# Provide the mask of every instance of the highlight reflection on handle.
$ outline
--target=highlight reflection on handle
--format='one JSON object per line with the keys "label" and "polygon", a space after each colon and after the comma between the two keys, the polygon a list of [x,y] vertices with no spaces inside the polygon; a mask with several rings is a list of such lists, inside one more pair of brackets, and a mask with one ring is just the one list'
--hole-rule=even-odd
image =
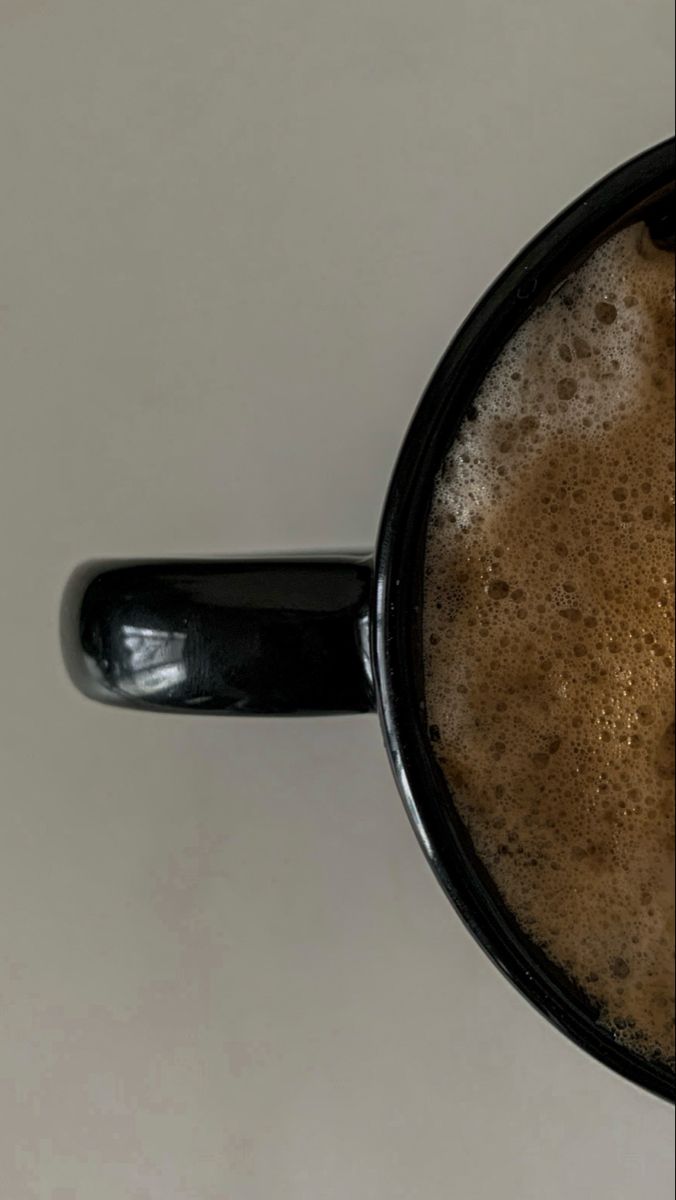
{"label": "highlight reflection on handle", "polygon": [[309,714],[371,711],[374,706],[369,643],[371,564],[367,555],[197,562],[93,563],[77,570],[66,587],[62,608],[61,631],[64,659],[73,682],[86,696],[113,704],[157,710],[239,714]]}

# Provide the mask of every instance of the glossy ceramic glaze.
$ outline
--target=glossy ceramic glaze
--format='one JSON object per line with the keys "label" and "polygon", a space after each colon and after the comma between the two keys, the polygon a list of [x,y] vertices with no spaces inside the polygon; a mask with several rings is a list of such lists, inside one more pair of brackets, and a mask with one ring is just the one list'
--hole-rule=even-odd
{"label": "glossy ceramic glaze", "polygon": [[66,661],[75,685],[92,698],[120,705],[161,710],[233,714],[308,714],[370,711],[374,705],[369,642],[372,569],[366,557],[348,557],[129,564],[92,564],[75,573],[65,593],[62,609],[62,638]]}
{"label": "glossy ceramic glaze", "polygon": [[647,220],[657,241],[673,246],[674,143],[669,140],[633,160],[595,186],[548,226],[508,268],[477,306],[444,356],[415,414],[393,474],[373,564],[364,555],[201,563],[93,564],[76,572],[67,588],[62,609],[62,639],[67,666],[76,685],[93,698],[140,708],[231,713],[316,713],[379,710],[386,748],[411,822],[437,878],[478,941],[528,999],[577,1044],[621,1074],[661,1096],[674,1098],[674,1076],[663,1065],[646,1061],[624,1047],[599,1025],[596,1012],[587,999],[521,932],[477,858],[428,743],[424,704],[421,617],[424,534],[435,474],[485,374],[513,332],[572,269],[617,228],[640,218]]}

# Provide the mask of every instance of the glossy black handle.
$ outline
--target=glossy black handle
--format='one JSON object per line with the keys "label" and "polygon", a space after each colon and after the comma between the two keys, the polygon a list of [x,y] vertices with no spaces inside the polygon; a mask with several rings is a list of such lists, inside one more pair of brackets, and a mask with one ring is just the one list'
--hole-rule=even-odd
{"label": "glossy black handle", "polygon": [[156,710],[236,714],[321,714],[371,711],[374,707],[369,633],[372,568],[367,555],[194,562],[91,563],[75,572],[66,589],[62,606],[61,633],[64,659],[73,683],[87,696],[107,703]]}

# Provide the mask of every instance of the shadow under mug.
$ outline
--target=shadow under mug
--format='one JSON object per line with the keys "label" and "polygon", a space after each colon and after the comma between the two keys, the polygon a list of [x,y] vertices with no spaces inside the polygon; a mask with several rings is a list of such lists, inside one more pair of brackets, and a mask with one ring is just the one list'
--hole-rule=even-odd
{"label": "shadow under mug", "polygon": [[110,703],[156,711],[244,714],[310,714],[378,711],[390,761],[413,828],[442,887],[479,943],[524,996],[575,1043],[620,1074],[664,1098],[674,1099],[674,1074],[662,1063],[645,1059],[616,1040],[599,1022],[595,1004],[524,935],[477,857],[430,746],[425,716],[421,618],[425,532],[435,476],[486,372],[517,328],[600,242],[631,221],[646,220],[656,241],[673,247],[674,141],[668,140],[641,154],[599,182],[546,227],[504,272],[469,316],[441,361],[415,413],[392,476],[375,553],[267,559],[130,563],[96,562],[77,569],[65,590],[61,623],[64,658],[73,682],[88,696]]}

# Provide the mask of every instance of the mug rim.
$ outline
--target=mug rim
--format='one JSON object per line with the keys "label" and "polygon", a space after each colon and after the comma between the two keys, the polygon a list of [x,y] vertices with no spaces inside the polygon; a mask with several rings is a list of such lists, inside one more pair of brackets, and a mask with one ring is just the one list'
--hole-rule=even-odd
{"label": "mug rim", "polygon": [[618,1074],[662,1098],[675,1100],[675,1076],[665,1064],[647,1059],[617,1041],[596,1019],[598,1011],[588,997],[521,931],[476,854],[430,744],[425,717],[422,630],[423,565],[427,522],[435,475],[485,375],[514,332],[595,247],[626,224],[658,215],[674,189],[674,138],[669,138],[642,152],[601,179],[543,228],[482,296],[449,345],[415,411],[395,465],[382,516],[375,554],[372,648],[377,705],[387,752],[408,816],[425,855],[443,889],[467,927],[492,960],[535,1008],[576,1044]]}

